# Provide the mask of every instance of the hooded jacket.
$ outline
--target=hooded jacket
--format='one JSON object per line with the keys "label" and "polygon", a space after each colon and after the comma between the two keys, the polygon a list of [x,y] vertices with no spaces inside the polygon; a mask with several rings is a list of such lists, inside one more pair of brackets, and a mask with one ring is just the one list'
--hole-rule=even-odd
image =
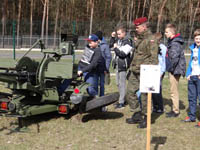
{"label": "hooded jacket", "polygon": [[114,48],[115,54],[114,58],[116,65],[117,69],[119,72],[123,71],[127,71],[128,67],[129,68],[132,57],[132,52],[133,46],[131,45],[133,45],[131,40],[127,37],[123,38],[125,39],[120,40],[119,39],[117,43],[119,46],[118,48]]}
{"label": "hooded jacket", "polygon": [[[189,47],[191,51],[191,55],[187,70],[186,75],[187,78],[190,74],[191,76],[192,70],[192,66],[193,54],[193,50],[196,46],[195,42],[194,44],[193,44]],[[200,47],[198,47],[198,63],[200,67]]]}
{"label": "hooded jacket", "polygon": [[168,71],[168,72],[172,73],[174,75],[180,75],[185,76],[186,68],[186,61],[185,59],[183,46],[184,42],[183,38],[179,35],[181,34],[176,34],[173,38],[169,39],[168,42],[167,49],[168,47],[167,55],[166,55],[168,58],[170,63],[170,67],[168,66],[167,65]]}

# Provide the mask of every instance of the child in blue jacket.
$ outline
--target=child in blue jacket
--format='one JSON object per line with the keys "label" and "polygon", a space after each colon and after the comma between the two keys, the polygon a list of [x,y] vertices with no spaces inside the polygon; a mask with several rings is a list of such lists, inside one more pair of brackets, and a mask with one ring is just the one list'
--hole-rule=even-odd
{"label": "child in blue jacket", "polygon": [[[189,63],[187,70],[186,76],[188,81],[188,93],[189,109],[188,116],[182,121],[187,122],[195,122],[196,120],[196,111],[197,101],[197,97],[200,96],[200,29],[196,29],[194,33],[194,43],[189,47],[191,51],[191,55]],[[197,127],[200,127],[200,123],[198,123]]]}

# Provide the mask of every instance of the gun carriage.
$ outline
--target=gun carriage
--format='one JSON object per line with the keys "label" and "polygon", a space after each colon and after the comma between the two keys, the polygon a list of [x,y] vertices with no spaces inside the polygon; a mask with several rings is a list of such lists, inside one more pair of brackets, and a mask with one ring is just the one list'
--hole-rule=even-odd
{"label": "gun carriage", "polygon": [[[21,119],[36,115],[52,112],[57,112],[60,114],[68,114],[73,110],[78,109],[80,113],[88,112],[88,111],[108,105],[117,101],[118,93],[114,93],[106,96],[97,98],[95,99],[87,94],[87,89],[89,84],[85,83],[82,78],[77,76],[78,65],[75,61],[75,55],[74,50],[78,39],[76,37],[63,34],[61,37],[61,42],[58,48],[54,49],[45,49],[44,45],[41,40],[38,40],[16,63],[15,67],[13,68],[0,67],[0,82],[4,83],[6,88],[10,89],[13,92],[9,93],[0,92],[0,114],[6,116],[17,117],[19,121],[21,128]],[[40,49],[43,54],[43,58],[39,61],[34,60],[27,56],[28,53],[39,44]],[[64,56],[71,57],[70,61],[63,60]]]}

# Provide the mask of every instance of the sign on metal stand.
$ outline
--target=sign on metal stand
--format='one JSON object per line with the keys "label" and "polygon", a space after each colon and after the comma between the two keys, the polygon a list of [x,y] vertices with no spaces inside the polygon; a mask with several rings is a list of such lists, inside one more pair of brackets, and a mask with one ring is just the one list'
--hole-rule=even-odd
{"label": "sign on metal stand", "polygon": [[151,132],[151,103],[152,93],[159,93],[160,91],[160,69],[159,65],[141,65],[140,74],[140,92],[143,93],[148,93],[147,106],[147,137],[146,150],[150,150]]}

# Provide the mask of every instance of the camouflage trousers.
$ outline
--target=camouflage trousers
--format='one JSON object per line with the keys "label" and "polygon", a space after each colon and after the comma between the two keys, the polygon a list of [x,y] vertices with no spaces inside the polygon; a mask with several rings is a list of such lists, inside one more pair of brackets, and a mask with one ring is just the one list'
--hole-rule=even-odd
{"label": "camouflage trousers", "polygon": [[130,74],[128,78],[128,83],[126,96],[126,100],[128,103],[130,107],[131,111],[135,112],[133,113],[141,111],[144,115],[147,113],[147,94],[141,93],[141,104],[139,101],[138,97],[136,93],[137,93],[139,89],[140,77],[140,73],[138,73],[130,72]]}

